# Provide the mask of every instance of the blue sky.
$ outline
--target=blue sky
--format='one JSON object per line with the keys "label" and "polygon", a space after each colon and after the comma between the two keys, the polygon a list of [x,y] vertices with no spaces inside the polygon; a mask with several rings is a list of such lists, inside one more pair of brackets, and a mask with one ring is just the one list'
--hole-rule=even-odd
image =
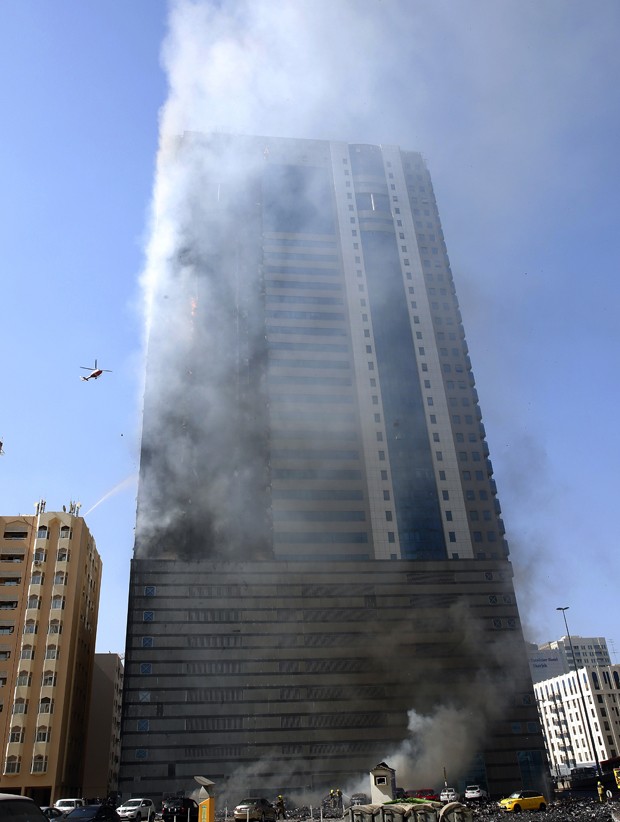
{"label": "blue sky", "polygon": [[[523,622],[529,639],[543,642],[565,632],[556,606],[568,605],[571,632],[620,641],[614,623],[619,562],[611,516],[617,503],[620,451],[616,417],[619,338],[618,94],[620,5],[608,0],[586,7],[576,0],[390,0],[196,3],[153,0],[64,1],[22,0],[0,5],[0,75],[4,78],[2,98],[0,229],[3,250],[0,435],[6,452],[0,461],[0,508],[3,514],[32,513],[34,501],[44,496],[50,511],[79,499],[84,514],[112,491],[86,518],[105,563],[97,650],[123,651],[129,564],[132,551],[142,383],[143,322],[139,278],[144,264],[159,130],[212,129],[397,144],[423,152],[431,171],[462,311],[511,549]],[[80,368],[95,359],[114,372],[96,382],[80,383]],[[174,10],[170,36],[162,56],[170,7]],[[351,32],[346,47],[340,37],[345,27]]]}

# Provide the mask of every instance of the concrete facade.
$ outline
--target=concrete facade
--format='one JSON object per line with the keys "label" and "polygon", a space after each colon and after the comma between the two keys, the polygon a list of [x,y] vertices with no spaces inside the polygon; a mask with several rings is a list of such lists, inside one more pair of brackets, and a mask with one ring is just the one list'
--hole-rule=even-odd
{"label": "concrete facade", "polygon": [[[552,771],[558,776],[568,773],[571,768],[594,765],[597,758],[599,762],[618,756],[620,749],[620,665],[605,666],[584,668],[534,684],[534,688]],[[594,741],[593,749],[584,710],[587,710]],[[579,690],[577,676],[579,676],[583,692],[583,699]]]}
{"label": "concrete facade", "polygon": [[97,624],[102,565],[92,536],[73,503],[67,512],[45,512],[45,502],[40,502],[34,516],[0,516],[0,676],[0,739],[2,743],[2,790],[31,796],[40,804],[49,804],[64,796],[81,796],[90,692]]}
{"label": "concrete facade", "polygon": [[[229,796],[326,789],[356,778],[408,740],[411,711],[433,713],[453,703],[458,715],[473,717],[469,745],[453,768],[499,793],[520,784],[540,788],[544,756],[493,474],[464,332],[429,172],[420,154],[395,147],[258,137],[184,135],[160,162],[176,188],[171,211],[160,205],[164,255],[150,259],[150,322],[135,552],[131,573],[120,784],[125,796],[191,790],[194,773],[225,783]],[[422,779],[441,784],[440,767]]]}
{"label": "concrete facade", "polygon": [[568,636],[563,636],[557,640],[553,640],[547,643],[539,644],[538,649],[542,652],[547,652],[558,658],[563,671],[558,671],[556,675],[573,671],[583,666],[610,666],[612,662],[605,637],[586,637],[571,635],[572,649]]}
{"label": "concrete facade", "polygon": [[93,678],[90,702],[91,706],[89,718],[83,790],[86,797],[97,797],[104,798],[118,791],[118,778],[120,759],[120,736],[123,678],[123,664],[119,655],[112,653],[96,653],[94,659]]}

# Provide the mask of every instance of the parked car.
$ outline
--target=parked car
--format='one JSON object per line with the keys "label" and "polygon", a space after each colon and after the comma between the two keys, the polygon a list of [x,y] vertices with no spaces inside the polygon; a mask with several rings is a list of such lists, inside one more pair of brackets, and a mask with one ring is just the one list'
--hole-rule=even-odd
{"label": "parked car", "polygon": [[75,808],[62,816],[62,820],[70,820],[70,822],[120,822],[120,818],[117,812],[111,805],[105,804],[93,804]]}
{"label": "parked car", "polygon": [[478,785],[468,785],[465,790],[464,797],[466,799],[472,800],[488,798],[488,792],[482,788]]}
{"label": "parked car", "polygon": [[58,800],[54,803],[54,807],[60,809],[63,813],[71,810],[78,807],[82,807],[86,805],[86,801],[82,798],[64,798]]}
{"label": "parked car", "polygon": [[523,810],[545,810],[547,806],[546,798],[540,792],[532,790],[514,791],[509,797],[501,799],[497,804],[501,810],[512,812],[519,812]]}
{"label": "parked car", "polygon": [[49,819],[55,819],[62,816],[65,812],[61,809],[53,806],[42,806],[41,809],[44,815]]}
{"label": "parked car", "polygon": [[125,802],[116,809],[119,816],[125,820],[147,820],[150,822],[155,818],[155,809],[153,801],[147,798],[132,798]]}
{"label": "parked car", "polygon": [[413,791],[408,791],[406,795],[410,798],[425,799],[433,801],[439,801],[440,797],[434,789],[426,788],[421,789],[417,789]]}
{"label": "parked car", "polygon": [[162,807],[162,818],[163,822],[175,822],[175,816],[178,822],[198,822],[199,809],[197,803],[192,799],[188,797],[172,797],[165,800]]}
{"label": "parked car", "polygon": [[276,818],[276,811],[274,806],[265,798],[245,798],[234,808],[234,819],[238,822],[245,822],[249,819],[249,822],[275,822]]}
{"label": "parked car", "polygon": [[41,809],[31,798],[14,794],[0,793],[0,822],[47,822],[47,818]]}
{"label": "parked car", "polygon": [[452,787],[445,787],[440,794],[440,802],[450,802],[459,801],[461,795]]}

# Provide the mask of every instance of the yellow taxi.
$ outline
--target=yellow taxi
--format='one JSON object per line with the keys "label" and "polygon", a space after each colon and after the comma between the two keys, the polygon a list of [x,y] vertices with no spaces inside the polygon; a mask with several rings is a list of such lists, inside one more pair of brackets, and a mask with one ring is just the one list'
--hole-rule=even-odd
{"label": "yellow taxi", "polygon": [[521,811],[530,810],[538,810],[545,811],[547,804],[545,797],[537,791],[531,790],[514,791],[509,797],[501,799],[498,803],[499,809],[517,813]]}

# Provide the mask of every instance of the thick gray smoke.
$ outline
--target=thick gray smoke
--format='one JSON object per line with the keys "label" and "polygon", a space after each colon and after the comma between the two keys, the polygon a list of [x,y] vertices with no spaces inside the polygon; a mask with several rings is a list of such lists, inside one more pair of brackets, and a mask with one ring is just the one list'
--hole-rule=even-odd
{"label": "thick gray smoke", "polygon": [[[170,31],[163,53],[170,84],[169,99],[163,108],[150,240],[144,277],[149,361],[138,507],[136,555],[191,554],[189,546],[201,544],[201,553],[236,558],[269,556],[271,540],[265,497],[268,481],[264,471],[267,442],[267,401],[260,373],[266,350],[260,322],[262,297],[255,277],[261,260],[252,259],[251,237],[259,232],[261,153],[240,154],[237,143],[233,155],[221,133],[354,138],[357,132],[370,142],[371,100],[377,101],[376,84],[389,84],[390,64],[383,59],[384,46],[399,35],[398,6],[371,2],[241,2],[211,3],[182,0],[171,4]],[[343,50],[341,36],[345,27],[357,48]],[[285,196],[287,180],[276,198]]]}
{"label": "thick gray smoke", "polygon": [[261,360],[264,356],[264,332],[260,322],[256,251],[247,248],[246,239],[255,237],[250,225],[257,220],[256,195],[253,191],[253,162],[243,157],[237,144],[233,157],[225,140],[186,136],[168,143],[159,158],[170,196],[161,204],[154,236],[157,257],[156,270],[151,269],[149,363],[146,393],[138,531],[138,550],[157,538],[159,553],[184,551],[177,536],[171,544],[166,539],[182,525],[185,544],[200,544],[206,553],[239,556],[241,551],[260,557],[265,545],[265,454],[266,430],[265,407],[261,405]]}

